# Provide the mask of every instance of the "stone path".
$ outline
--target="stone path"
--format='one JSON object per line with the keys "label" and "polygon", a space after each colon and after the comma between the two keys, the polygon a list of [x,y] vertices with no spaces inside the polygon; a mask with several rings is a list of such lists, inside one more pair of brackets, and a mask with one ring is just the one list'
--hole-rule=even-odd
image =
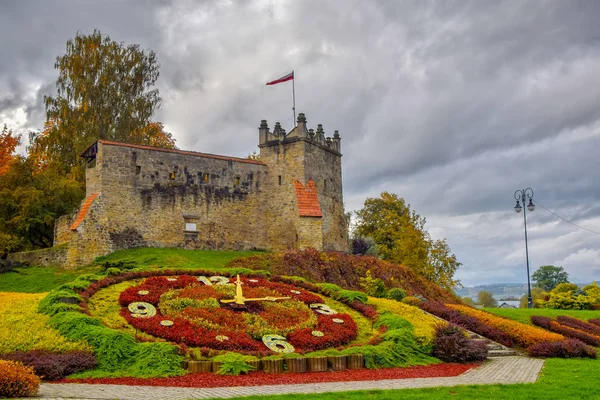
{"label": "stone path", "polygon": [[535,382],[544,364],[544,360],[517,356],[491,358],[480,367],[469,371],[456,377],[401,379],[387,380],[320,383],[287,385],[273,385],[219,388],[183,388],[115,385],[65,384],[41,384],[38,399],[124,400],[143,399],[153,400],[227,398],[255,395],[267,395],[301,393],[316,393],[358,390],[380,390],[480,384],[510,384]]}

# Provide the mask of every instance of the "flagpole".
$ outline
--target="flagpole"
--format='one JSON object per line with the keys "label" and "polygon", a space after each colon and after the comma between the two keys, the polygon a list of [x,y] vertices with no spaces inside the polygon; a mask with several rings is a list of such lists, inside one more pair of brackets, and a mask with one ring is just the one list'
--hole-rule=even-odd
{"label": "flagpole", "polygon": [[293,76],[292,80],[293,86],[293,111],[294,117],[293,121],[295,127],[296,125],[296,119],[295,100],[295,75],[293,70],[292,72],[292,76]]}

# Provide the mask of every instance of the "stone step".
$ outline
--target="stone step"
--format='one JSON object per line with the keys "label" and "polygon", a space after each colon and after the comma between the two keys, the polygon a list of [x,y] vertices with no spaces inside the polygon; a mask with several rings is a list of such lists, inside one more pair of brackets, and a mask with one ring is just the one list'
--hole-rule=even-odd
{"label": "stone step", "polygon": [[488,350],[501,350],[505,349],[505,347],[499,344],[493,343],[488,343],[487,346]]}
{"label": "stone step", "polygon": [[504,350],[494,350],[488,351],[488,358],[496,357],[513,356],[517,356],[518,354],[516,351],[508,349]]}

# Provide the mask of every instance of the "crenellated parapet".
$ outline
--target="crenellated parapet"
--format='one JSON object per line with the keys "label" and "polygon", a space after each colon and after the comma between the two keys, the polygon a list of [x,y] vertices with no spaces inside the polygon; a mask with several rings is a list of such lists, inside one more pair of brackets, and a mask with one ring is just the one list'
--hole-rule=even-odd
{"label": "crenellated parapet", "polygon": [[341,138],[338,130],[335,130],[333,137],[327,137],[322,124],[318,124],[316,130],[307,128],[307,120],[304,113],[299,113],[297,119],[297,124],[288,134],[282,127],[280,122],[276,122],[272,132],[270,130],[266,120],[262,120],[259,129],[259,147],[272,146],[302,140],[312,143],[324,149],[341,155]]}

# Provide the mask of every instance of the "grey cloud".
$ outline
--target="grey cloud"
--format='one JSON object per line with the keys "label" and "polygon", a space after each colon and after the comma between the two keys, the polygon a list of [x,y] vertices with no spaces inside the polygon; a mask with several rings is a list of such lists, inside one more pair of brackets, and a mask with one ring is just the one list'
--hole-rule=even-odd
{"label": "grey cloud", "polygon": [[[591,0],[531,2],[435,1],[270,1],[216,2],[208,1],[100,2],[12,2],[0,3],[0,35],[14,39],[2,45],[3,54],[11,55],[0,59],[0,111],[24,106],[30,127],[43,124],[43,94],[52,93],[56,72],[52,67],[56,56],[79,29],[85,32],[97,28],[119,41],[137,43],[156,52],[161,65],[160,90],[164,105],[156,116],[175,135],[181,148],[245,157],[256,148],[258,122],[265,117],[272,127],[279,120],[288,131],[293,127],[290,83],[265,88],[263,83],[295,69],[297,111],[306,113],[310,127],[322,122],[329,136],[337,128],[342,136],[345,198],[347,209],[359,209],[366,196],[375,197],[384,189],[402,195],[427,221],[434,237],[445,237],[464,265],[459,274],[466,282],[523,281],[522,217],[512,211],[514,189],[532,186],[540,203],[578,224],[600,231],[597,149],[600,144],[600,25],[600,3]],[[600,246],[590,237],[539,208],[530,215],[533,263],[564,262],[582,279],[599,273],[593,258]],[[22,83],[10,90],[10,81]]]}

